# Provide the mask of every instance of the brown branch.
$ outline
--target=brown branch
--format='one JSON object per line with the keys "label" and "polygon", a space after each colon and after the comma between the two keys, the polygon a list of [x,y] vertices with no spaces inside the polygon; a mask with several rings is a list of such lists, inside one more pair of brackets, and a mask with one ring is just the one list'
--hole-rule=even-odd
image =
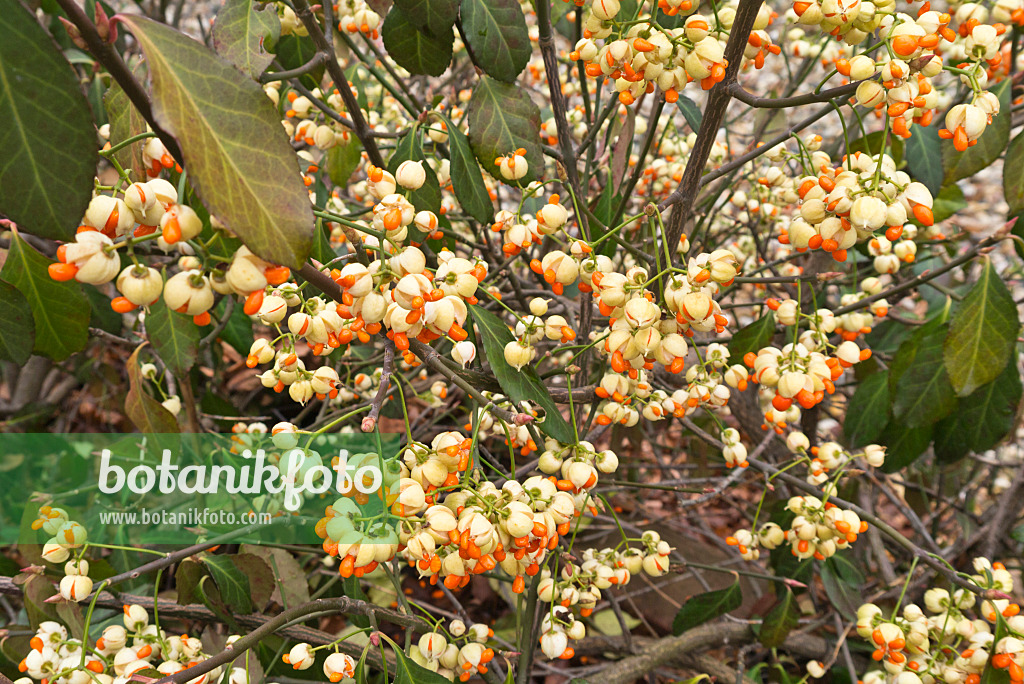
{"label": "brown branch", "polygon": [[682,177],[678,186],[662,204],[666,206],[674,206],[666,228],[665,238],[669,254],[675,254],[685,223],[691,212],[700,187],[700,181],[732,96],[731,85],[735,82],[751,30],[761,6],[760,0],[740,0],[724,53],[727,64],[724,80],[710,90],[708,100],[698,132],[696,144],[691,151]]}
{"label": "brown branch", "polygon": [[136,79],[114,47],[113,43],[105,41],[99,34],[96,26],[74,0],[56,0],[71,22],[78,30],[87,47],[96,59],[112,76],[170,153],[180,164],[184,164],[184,158],[176,140],[155,121],[149,98],[142,86]]}
{"label": "brown branch", "polygon": [[[349,85],[348,80],[334,53],[332,45],[318,22],[307,0],[294,0],[296,14],[306,28],[316,48],[326,56],[326,67],[345,105],[347,112],[352,120],[352,129],[366,151],[370,162],[382,168],[385,164],[370,128]],[[327,31],[333,31],[333,26],[327,26]]]}
{"label": "brown branch", "polygon": [[729,84],[728,89],[734,98],[756,108],[779,109],[800,106],[810,104],[827,102],[835,98],[848,96],[854,93],[862,81],[858,81],[826,90],[791,97],[771,98],[757,96],[744,89],[738,81]]}
{"label": "brown branch", "polygon": [[390,387],[394,364],[395,346],[393,340],[386,340],[385,345],[379,388],[371,404],[371,411],[363,420],[361,424],[361,430],[365,433],[374,431],[384,401]]}

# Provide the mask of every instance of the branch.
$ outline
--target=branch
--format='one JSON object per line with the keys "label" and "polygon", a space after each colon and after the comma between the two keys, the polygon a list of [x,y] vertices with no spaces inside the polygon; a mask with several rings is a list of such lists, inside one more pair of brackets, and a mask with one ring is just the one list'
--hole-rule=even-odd
{"label": "branch", "polygon": [[392,340],[386,340],[379,387],[371,405],[371,411],[361,424],[361,430],[365,433],[374,432],[379,414],[390,387],[394,364],[395,345]]}
{"label": "branch", "polygon": [[828,102],[834,98],[845,97],[854,93],[862,81],[859,81],[818,92],[814,92],[790,97],[775,98],[759,97],[744,89],[738,81],[728,84],[728,89],[732,97],[753,107],[757,108],[778,109],[787,108],[809,104]]}
{"label": "branch", "polygon": [[[345,104],[346,110],[352,120],[352,129],[366,150],[369,160],[376,166],[383,167],[385,164],[370,128],[349,85],[348,80],[335,55],[331,44],[320,25],[317,21],[307,0],[294,0],[296,14],[306,28],[316,48],[325,55],[327,69]],[[333,27],[329,25],[326,30],[333,31]]]}
{"label": "branch", "polygon": [[78,30],[90,51],[100,64],[105,67],[152,129],[170,153],[180,164],[184,165],[184,158],[176,140],[155,121],[148,95],[129,69],[112,44],[104,40],[98,33],[95,25],[74,0],[56,0],[71,22]]}
{"label": "branch", "polygon": [[711,89],[697,136],[697,141],[689,156],[683,175],[678,186],[662,204],[666,206],[675,205],[666,227],[665,239],[669,253],[674,255],[683,232],[685,221],[690,215],[700,187],[700,180],[732,96],[730,88],[736,79],[748,38],[761,6],[760,0],[740,0],[724,54],[727,65],[724,80]]}

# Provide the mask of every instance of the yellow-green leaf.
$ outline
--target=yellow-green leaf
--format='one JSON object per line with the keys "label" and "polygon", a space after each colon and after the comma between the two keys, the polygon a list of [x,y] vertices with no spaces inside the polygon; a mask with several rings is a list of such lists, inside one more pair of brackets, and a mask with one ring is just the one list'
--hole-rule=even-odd
{"label": "yellow-green leaf", "polygon": [[94,124],[88,103],[80,88],[78,78],[52,38],[20,2],[8,0],[0,11],[0,165],[0,212],[21,226],[24,231],[48,238],[66,240],[71,238],[91,198],[98,149]]}
{"label": "yellow-green leaf", "polygon": [[226,58],[240,70],[254,79],[259,77],[273,60],[274,56],[266,50],[265,43],[273,44],[279,38],[281,27],[280,20],[273,6],[265,5],[257,10],[254,0],[226,0],[217,15],[212,32],[213,45],[217,52]]}
{"label": "yellow-green leaf", "polygon": [[154,114],[158,123],[178,139],[190,181],[206,208],[244,241],[253,252],[270,261],[294,268],[300,267],[309,254],[315,225],[308,194],[299,174],[298,162],[274,107],[260,86],[204,45],[171,28],[143,17],[126,15],[121,18],[139,42],[147,57],[152,80]]}
{"label": "yellow-green leaf", "polygon": [[[130,101],[120,85],[114,81],[105,94],[103,99],[109,122],[109,141],[112,147],[136,135],[146,132],[147,128],[146,121]],[[127,171],[132,172],[132,179],[139,182],[147,180],[143,151],[146,140],[139,140],[122,148],[113,154],[115,160]]]}
{"label": "yellow-green leaf", "polygon": [[49,277],[48,268],[51,262],[31,247],[19,236],[15,234],[12,239],[10,248],[0,276],[20,291],[30,305],[34,321],[35,339],[32,348],[33,353],[44,355],[56,361],[60,361],[85,347],[88,340],[89,304],[78,282],[56,282]]}
{"label": "yellow-green leaf", "polygon": [[977,281],[961,302],[952,318],[949,331],[943,347],[943,357],[950,380],[958,396],[967,396],[979,387],[995,379],[1009,361],[1020,326],[1016,306],[1012,296],[990,262],[986,260],[985,265]]}

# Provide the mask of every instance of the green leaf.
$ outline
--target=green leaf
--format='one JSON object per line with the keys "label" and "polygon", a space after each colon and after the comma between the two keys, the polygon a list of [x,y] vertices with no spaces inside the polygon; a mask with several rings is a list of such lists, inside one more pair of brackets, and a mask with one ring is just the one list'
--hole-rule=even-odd
{"label": "green leaf", "polygon": [[18,2],[6,2],[0,16],[0,127],[0,211],[28,232],[45,238],[70,240],[91,199],[97,159],[97,139],[89,105],[81,90],[78,78],[54,41],[33,15]]}
{"label": "green leaf", "polygon": [[565,444],[574,443],[576,439],[575,433],[571,425],[563,418],[550,394],[532,366],[528,365],[517,371],[505,362],[504,347],[515,338],[505,324],[494,314],[479,306],[469,306],[480,332],[487,359],[503,391],[513,402],[528,401],[541,405],[546,414],[544,420],[538,423],[537,427],[543,432]]}
{"label": "green leaf", "polygon": [[777,648],[783,644],[787,636],[798,624],[800,613],[793,591],[787,586],[785,592],[779,601],[765,618],[758,634],[759,641],[768,648]]}
{"label": "green leaf", "polygon": [[911,137],[905,141],[905,152],[910,174],[913,178],[926,186],[933,196],[937,194],[942,186],[943,179],[942,154],[941,140],[938,135],[939,123],[927,127],[917,126],[913,128]]}
{"label": "green leaf", "polygon": [[469,139],[473,150],[482,167],[498,180],[509,184],[501,175],[495,163],[496,158],[507,156],[521,148],[525,148],[528,171],[525,177],[514,183],[525,186],[544,172],[544,161],[539,143],[540,129],[540,110],[524,90],[515,85],[502,83],[484,75],[473,92],[468,108]]}
{"label": "green leaf", "polygon": [[934,450],[937,458],[943,462],[954,462],[971,452],[980,453],[992,448],[1012,430],[1017,408],[1022,395],[1021,379],[1015,363],[1008,363],[999,377],[975,390],[972,394],[960,400],[957,409],[948,417],[935,425],[934,440]]}
{"label": "green leaf", "polygon": [[274,7],[270,5],[266,5],[259,9],[255,8],[254,0],[226,0],[217,14],[212,31],[212,39],[215,50],[238,68],[242,72],[255,79],[259,77],[275,58],[265,48],[265,43],[275,44],[280,35],[281,27],[280,20]]}
{"label": "green leaf", "polygon": [[862,602],[861,588],[865,579],[856,567],[843,555],[834,555],[825,561],[821,566],[821,578],[828,597],[832,604],[848,619],[855,619],[857,611]]}
{"label": "green leaf", "polygon": [[461,14],[462,28],[475,62],[487,75],[508,83],[514,82],[530,60],[532,47],[523,12],[517,0],[461,0]]}
{"label": "green leaf", "polygon": [[733,584],[724,589],[711,591],[693,596],[686,601],[677,613],[673,621],[672,630],[674,635],[679,635],[693,628],[739,608],[742,603],[742,590],[738,578]]}
{"label": "green leaf", "polygon": [[426,162],[426,158],[423,151],[418,127],[414,126],[409,132],[402,136],[388,162],[388,172],[395,174],[399,165],[403,162],[409,160],[422,162],[422,167],[425,172],[425,180],[422,186],[411,193],[410,200],[417,210],[430,210],[436,214],[440,214],[441,198],[441,192],[437,178],[434,172]]}
{"label": "green leaf", "polygon": [[760,349],[770,344],[774,336],[775,326],[774,314],[768,309],[762,317],[737,331],[730,340],[729,347],[731,351],[730,364],[742,364],[744,355],[749,352],[756,352]]}
{"label": "green leaf", "polygon": [[387,14],[382,29],[382,36],[385,49],[397,64],[411,73],[438,76],[444,73],[451,61],[453,52],[454,34],[452,30],[435,35],[419,30],[409,14],[396,5]]}
{"label": "green leaf", "polygon": [[276,586],[271,597],[287,609],[310,601],[310,596],[307,575],[293,554],[283,549],[257,545],[241,545],[242,553],[256,555],[263,559],[272,569]]}
{"label": "green leaf", "polygon": [[395,664],[396,675],[393,684],[452,684],[449,679],[418,664],[406,656],[401,649],[395,647],[394,652],[396,657]]}
{"label": "green leaf", "polygon": [[892,473],[910,465],[920,457],[928,447],[932,439],[933,425],[927,425],[915,428],[909,428],[897,420],[889,424],[878,438],[878,443],[886,447],[886,454],[884,464],[881,469],[885,472]]}
{"label": "green leaf", "polygon": [[956,407],[956,401],[943,358],[943,342],[946,338],[947,324],[938,321],[922,327],[898,349],[889,374],[890,395],[893,401],[892,408],[893,419],[905,427],[918,427],[931,424],[949,414]]}
{"label": "green leaf", "polygon": [[[247,356],[254,341],[254,336],[252,330],[252,320],[243,312],[243,307],[236,305],[233,309],[229,320],[219,335],[219,339],[233,348],[244,357]],[[226,297],[214,308],[214,313],[219,317],[223,316],[226,310]]]}
{"label": "green leaf", "polygon": [[1004,196],[1009,208],[1008,215],[1012,216],[1024,210],[1024,174],[1019,172],[1024,166],[1024,133],[1020,133],[1011,141],[1007,150],[1003,170],[1003,184]]}
{"label": "green leaf", "polygon": [[932,210],[933,220],[937,223],[946,219],[967,206],[963,192],[957,184],[951,184],[943,187],[934,197]]}
{"label": "green leaf", "polygon": [[440,36],[451,32],[458,14],[458,0],[395,0],[394,5],[400,8],[404,14],[415,27],[433,36]]}
{"label": "green leaf", "polygon": [[199,596],[197,589],[200,579],[207,574],[202,566],[196,561],[189,559],[185,559],[179,563],[175,572],[175,585],[177,592],[177,601],[181,606],[199,602]]}
{"label": "green leaf", "polygon": [[154,114],[158,123],[178,138],[191,183],[207,209],[243,240],[254,253],[272,262],[299,269],[310,251],[314,222],[308,194],[300,176],[295,155],[275,109],[260,86],[203,45],[173,29],[143,17],[122,15],[122,19],[142,46],[151,70]]}
{"label": "green leaf", "polygon": [[253,608],[250,596],[250,588],[248,579],[244,573],[240,571],[229,556],[223,555],[208,555],[203,558],[203,562],[208,569],[216,585],[225,606],[234,613],[243,614],[250,614]]}
{"label": "green leaf", "polygon": [[58,282],[49,277],[48,268],[51,262],[26,243],[16,232],[12,237],[10,248],[0,274],[3,279],[20,291],[30,306],[34,322],[35,337],[32,352],[59,361],[84,348],[88,341],[89,303],[76,281]]}
{"label": "green leaf", "polygon": [[[104,95],[104,105],[109,121],[109,143],[114,146],[147,130],[147,124],[145,120],[128,98],[124,90],[114,81]],[[113,157],[125,170],[132,172],[132,180],[145,181],[147,178],[143,152],[146,140],[142,139],[132,143],[114,153]],[[143,71],[138,68],[136,72]]]}
{"label": "green leaf", "polygon": [[956,150],[951,140],[941,141],[943,167],[945,172],[944,182],[948,184],[971,176],[982,169],[991,165],[1008,147],[1011,123],[1010,104],[1010,80],[1004,79],[989,90],[998,97],[1000,104],[1000,113],[994,116],[992,122],[985,130],[975,145],[962,152]]}
{"label": "green leaf", "polygon": [[246,578],[252,603],[254,609],[261,610],[266,607],[276,587],[275,575],[266,560],[257,555],[250,553],[240,553],[227,556],[238,571]]}
{"label": "green leaf", "polygon": [[[994,667],[991,656],[989,661],[986,665],[981,676],[980,684],[1011,684],[1011,679],[1007,669]],[[999,643],[1003,638],[1007,636],[1007,625],[1002,615],[997,613],[996,625],[993,634],[993,643]]]}
{"label": "green leaf", "polygon": [[346,188],[353,173],[358,167],[361,161],[362,148],[355,136],[351,136],[347,143],[335,145],[327,150],[326,157],[326,169],[331,182],[337,187]]}
{"label": "green leaf", "polygon": [[129,378],[129,389],[125,402],[125,412],[128,417],[142,433],[148,434],[169,433],[177,433],[179,430],[176,418],[155,399],[145,392],[140,372],[139,353],[147,343],[143,342],[135,351],[128,360],[127,371]]}
{"label": "green leaf", "polygon": [[450,175],[455,194],[462,208],[482,224],[489,224],[494,214],[493,205],[477,161],[473,154],[469,138],[446,117],[442,117],[445,122],[449,136],[450,162]]}
{"label": "green leaf", "polygon": [[690,98],[684,95],[680,94],[676,104],[683,115],[692,132],[696,133],[699,129],[702,121],[702,112],[694,101]]}
{"label": "green leaf", "polygon": [[859,447],[872,443],[881,433],[888,420],[890,398],[888,370],[872,374],[860,383],[850,400],[843,426],[843,432],[850,447]]}
{"label": "green leaf", "polygon": [[[316,48],[309,36],[301,36],[290,34],[279,38],[268,50],[274,52],[283,70],[289,70],[298,68],[308,63],[316,53]],[[325,69],[325,65],[321,65],[300,77],[300,82],[308,88],[312,89],[320,86]]]}
{"label": "green leaf", "polygon": [[165,363],[170,371],[181,381],[185,381],[185,375],[195,362],[201,335],[199,327],[193,322],[191,317],[169,309],[161,298],[158,302],[151,306],[145,320],[147,336],[155,351]]}
{"label": "green leaf", "polygon": [[1009,360],[1020,328],[1017,309],[1012,296],[990,262],[987,260],[978,280],[959,304],[953,316],[943,349],[945,366],[958,396],[965,396],[997,377]]}
{"label": "green leaf", "polygon": [[26,297],[12,285],[0,279],[0,300],[3,304],[0,308],[0,358],[14,362],[19,366],[24,364],[31,355],[35,336],[35,330],[32,309]]}

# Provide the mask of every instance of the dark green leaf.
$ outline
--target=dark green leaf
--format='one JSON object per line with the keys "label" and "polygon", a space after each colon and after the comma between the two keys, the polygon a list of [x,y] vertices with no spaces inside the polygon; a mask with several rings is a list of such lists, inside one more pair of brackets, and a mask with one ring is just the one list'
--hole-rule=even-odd
{"label": "dark green leaf", "polygon": [[533,51],[523,12],[517,0],[461,0],[461,15],[462,27],[476,64],[489,75],[501,81],[513,83],[529,61]]}
{"label": "dark green leaf", "polygon": [[114,311],[111,307],[111,300],[109,296],[95,287],[82,288],[90,306],[90,312],[89,327],[103,330],[112,334],[118,335],[122,332],[123,322],[122,315]]}
{"label": "dark green leaf", "polygon": [[[359,579],[353,576],[343,579],[342,586],[344,595],[358,601],[367,601],[367,596],[363,590]],[[368,617],[363,615],[352,615],[350,618],[353,624],[360,628],[364,629],[370,627],[371,623]]]}
{"label": "dark green leaf", "polygon": [[696,133],[699,129],[702,121],[702,112],[694,101],[685,95],[680,94],[676,104],[687,122],[692,132]]}
{"label": "dark green leaf", "polygon": [[421,187],[411,193],[410,200],[418,210],[430,210],[436,214],[440,213],[441,193],[437,177],[426,161],[419,135],[419,127],[414,127],[400,139],[394,152],[388,161],[388,171],[394,174],[401,163],[408,160],[422,162],[422,167],[425,172],[425,181]]}
{"label": "dark green leaf", "polygon": [[[316,48],[309,36],[300,36],[293,34],[282,36],[273,46],[267,49],[276,54],[277,60],[284,70],[296,69],[308,63],[316,53]],[[299,78],[305,87],[310,88],[319,87],[326,67],[322,64]]]}
{"label": "dark green leaf", "polygon": [[860,447],[874,442],[885,427],[888,419],[890,400],[888,370],[872,374],[860,383],[850,400],[843,426],[844,434],[850,447]]}
{"label": "dark green leaf", "polygon": [[[219,335],[219,339],[239,352],[243,357],[247,356],[254,341],[254,336],[252,330],[252,321],[244,312],[242,306],[235,305],[227,323]],[[223,316],[226,310],[226,297],[215,307],[214,312],[218,317]]]}
{"label": "dark green leaf", "polygon": [[1009,208],[1007,214],[1011,216],[1024,210],[1024,173],[1020,172],[1024,165],[1024,133],[1020,133],[1011,141],[1007,150],[1003,168],[1003,182],[1004,196]]}
{"label": "dark green leaf", "polygon": [[941,141],[943,167],[945,172],[944,183],[951,183],[971,176],[982,169],[991,165],[1008,147],[1011,123],[1010,104],[1010,80],[1004,79],[990,89],[990,92],[997,96],[1000,102],[1000,113],[994,116],[992,122],[985,130],[974,146],[963,152],[957,152],[951,139]]}
{"label": "dark green leaf", "polygon": [[955,184],[951,184],[943,187],[939,193],[935,195],[932,209],[933,219],[936,223],[946,219],[967,206],[962,190]]}
{"label": "dark green leaf", "polygon": [[1015,363],[1008,363],[999,377],[975,390],[971,395],[959,400],[957,409],[935,426],[934,439],[934,450],[937,458],[944,462],[954,462],[971,452],[980,453],[992,448],[1010,432],[1014,425],[1015,414],[1022,395],[1021,379]]}
{"label": "dark green leaf", "polygon": [[785,592],[776,605],[765,618],[758,636],[759,641],[768,648],[777,648],[782,645],[790,632],[797,626],[800,615],[795,596],[790,588],[786,587]]}
{"label": "dark green leaf", "polygon": [[738,580],[725,589],[712,591],[696,595],[688,599],[677,613],[673,621],[672,630],[674,635],[679,635],[693,628],[739,608],[742,603],[742,590]]}
{"label": "dark green leaf", "polygon": [[388,54],[394,59],[396,63],[411,73],[438,76],[444,73],[452,59],[454,32],[450,29],[437,35],[429,34],[419,29],[407,13],[395,4],[387,14],[382,29],[383,42]]}
{"label": "dark green leaf", "polygon": [[148,434],[167,433],[176,433],[180,431],[175,417],[155,399],[145,392],[144,381],[140,375],[139,352],[148,343],[144,343],[135,350],[128,361],[127,370],[129,378],[129,389],[125,401],[125,412],[128,417],[142,433]]}
{"label": "dark green leaf", "polygon": [[11,284],[0,280],[0,313],[0,359],[12,361],[19,365],[23,365],[31,355],[35,334],[34,320],[31,307],[25,296]]}
{"label": "dark green leaf", "polygon": [[905,149],[909,172],[913,178],[926,186],[934,196],[939,192],[943,181],[942,153],[941,140],[938,136],[939,123],[927,127],[917,126],[913,128],[911,137],[905,141]]}
{"label": "dark green leaf", "polygon": [[892,422],[885,429],[878,439],[878,443],[886,447],[886,454],[884,464],[881,469],[885,472],[895,472],[913,463],[928,447],[931,441],[933,424],[915,428],[909,428],[899,422]]}
{"label": "dark green leaf", "polygon": [[201,564],[191,559],[184,559],[177,567],[175,574],[175,585],[177,592],[177,601],[181,606],[199,602],[199,596],[197,589],[200,579],[207,574]]}
{"label": "dark green leaf", "polygon": [[63,600],[56,603],[56,610],[61,620],[68,628],[73,638],[82,639],[84,635],[84,619],[81,607],[77,602]]}
{"label": "dark green leaf", "polygon": [[543,173],[544,161],[539,143],[540,129],[540,110],[525,91],[515,85],[506,84],[483,75],[473,92],[468,109],[469,139],[474,152],[482,167],[498,180],[508,183],[501,175],[495,163],[495,159],[512,154],[518,149],[525,148],[528,171],[525,177],[514,183],[524,186]]}
{"label": "dark green leaf", "polygon": [[[1007,668],[995,668],[990,657],[990,659],[982,673],[981,679],[979,684],[1011,684],[1011,679]],[[997,613],[996,625],[993,634],[993,643],[997,643],[1007,636],[1007,625],[1002,615]]]}
{"label": "dark green leaf", "polygon": [[855,620],[857,611],[862,602],[861,588],[863,578],[847,559],[838,555],[826,560],[821,566],[821,578],[828,597],[833,606],[848,619]]}
{"label": "dark green leaf", "polygon": [[262,88],[204,45],[166,26],[140,16],[128,15],[122,19],[140,43],[146,55],[152,77],[154,115],[159,123],[179,140],[191,183],[207,209],[242,239],[253,252],[267,260],[298,269],[310,251],[314,220],[307,190],[300,178],[295,154],[280,123],[280,118]]}
{"label": "dark green leaf", "polygon": [[444,121],[449,135],[450,163],[450,175],[455,194],[462,208],[482,224],[489,224],[494,214],[493,205],[477,161],[473,153],[468,137],[446,117]]}
{"label": "dark green leaf", "polygon": [[458,0],[395,0],[394,5],[400,8],[404,14],[417,28],[433,36],[444,36],[446,32],[450,34],[458,13]]}
{"label": "dark green leaf", "polygon": [[244,573],[240,571],[229,556],[223,555],[208,555],[203,558],[203,562],[209,571],[219,591],[224,604],[230,611],[240,614],[247,614],[252,612],[253,607],[250,595],[250,588],[248,579]]}
{"label": "dark green leaf", "polygon": [[744,355],[749,352],[755,352],[770,344],[774,336],[775,324],[774,314],[770,310],[765,312],[763,316],[746,326],[738,330],[733,336],[729,344],[731,352],[730,364],[742,364]]}
{"label": "dark green leaf", "polygon": [[563,418],[550,394],[532,366],[528,365],[517,371],[505,362],[504,347],[515,338],[505,324],[497,316],[479,306],[470,306],[473,317],[479,329],[487,359],[496,378],[507,396],[514,402],[529,401],[537,404],[543,408],[546,414],[544,420],[538,423],[538,428],[545,433],[563,443],[574,443],[576,438],[573,428]]}
{"label": "dark green leaf", "polygon": [[0,123],[0,211],[27,232],[47,238],[67,240],[72,238],[91,198],[97,159],[97,140],[89,105],[80,88],[78,78],[54,41],[22,3],[8,1],[0,13]]}
{"label": "dark green leaf", "polygon": [[949,414],[956,407],[956,400],[943,359],[943,343],[946,338],[947,324],[937,322],[920,327],[911,338],[900,347],[893,362],[889,380],[893,419],[905,427],[917,427],[931,424]]}
{"label": "dark green leaf", "polygon": [[213,45],[215,50],[248,76],[257,79],[275,58],[265,48],[265,43],[274,44],[280,36],[281,24],[275,8],[270,4],[257,9],[253,0],[226,0],[217,15],[212,32]]}
{"label": "dark green leaf", "polygon": [[35,338],[32,351],[57,361],[62,360],[85,347],[88,341],[89,305],[80,285],[75,281],[57,282],[49,277],[48,268],[51,262],[26,243],[20,236],[14,234],[0,277],[20,291],[30,306],[34,320]]}
{"label": "dark green leaf", "polygon": [[235,567],[247,580],[252,603],[255,610],[262,610],[269,601],[276,587],[275,575],[266,560],[257,555],[250,553],[238,553],[228,557]]}
{"label": "dark green leaf", "polygon": [[965,396],[997,377],[1009,360],[1020,328],[1017,309],[1012,296],[990,262],[987,260],[978,280],[959,304],[951,322],[943,351],[945,366],[958,396]]}
{"label": "dark green leaf", "polygon": [[145,320],[147,336],[154,349],[170,370],[179,380],[183,380],[195,361],[201,336],[199,327],[194,323],[191,317],[170,310],[161,298],[157,303],[151,306]]}
{"label": "dark green leaf", "polygon": [[43,576],[33,574],[21,587],[23,594],[23,604],[28,618],[33,629],[37,629],[40,623],[47,620],[59,620],[55,605],[45,601],[58,593],[49,579]]}

